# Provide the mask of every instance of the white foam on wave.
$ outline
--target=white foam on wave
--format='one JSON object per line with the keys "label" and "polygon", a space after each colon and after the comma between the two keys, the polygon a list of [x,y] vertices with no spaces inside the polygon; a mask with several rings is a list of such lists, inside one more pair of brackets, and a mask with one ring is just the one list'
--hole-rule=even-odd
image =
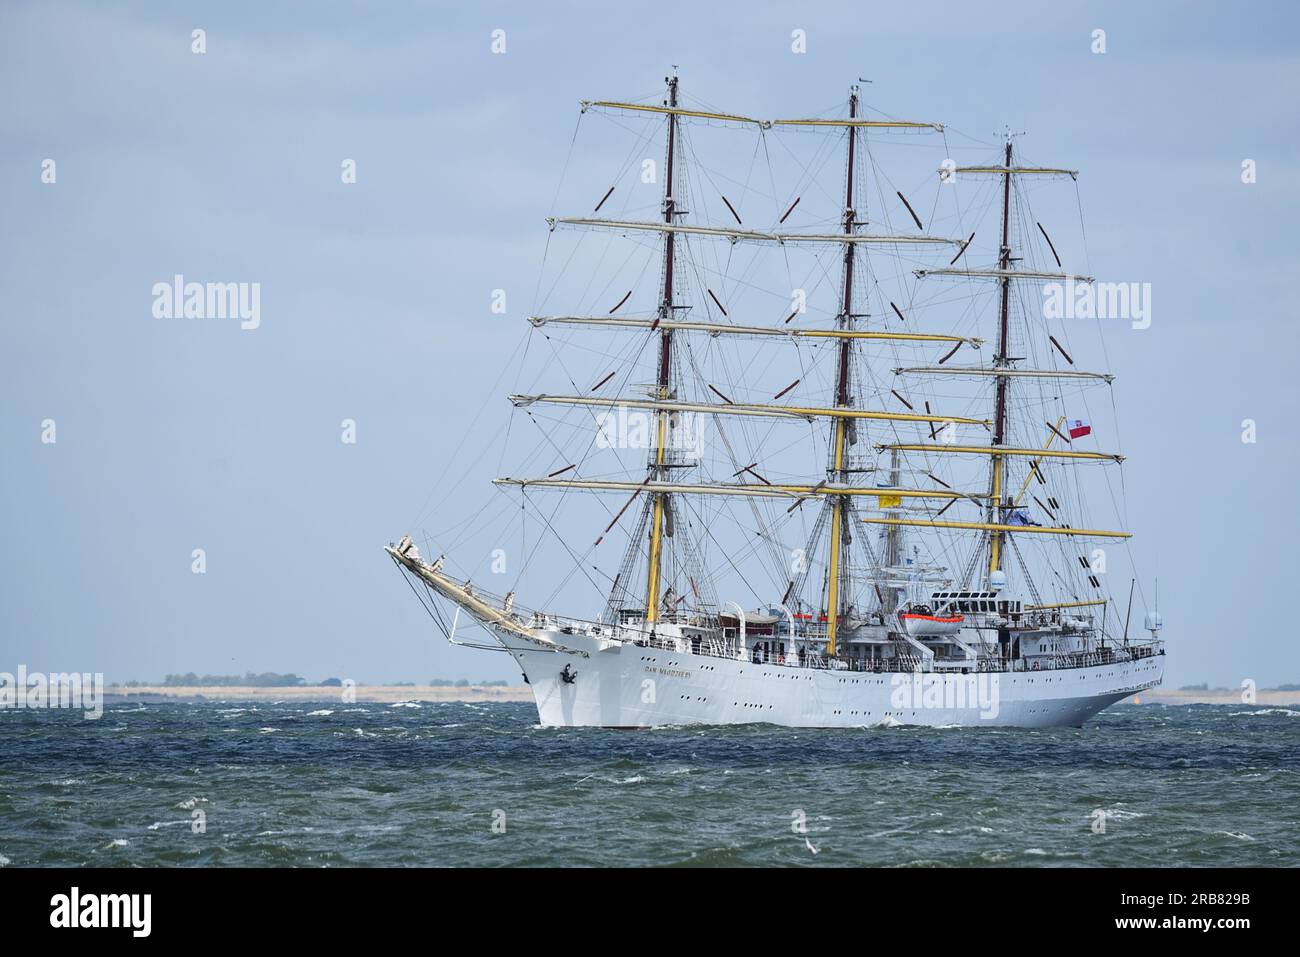
{"label": "white foam on wave", "polygon": [[180,802],[175,807],[182,810],[192,810],[200,803],[208,803],[208,799],[196,796]]}
{"label": "white foam on wave", "polygon": [[876,839],[906,832],[909,830],[910,825],[905,825],[901,827],[888,829],[867,835],[868,839]]}
{"label": "white foam on wave", "polygon": [[1300,711],[1293,710],[1286,708],[1266,708],[1257,710],[1233,712],[1228,716],[1258,716],[1279,714],[1283,714],[1289,716],[1300,716]]}
{"label": "white foam on wave", "polygon": [[1256,840],[1249,835],[1241,832],[1234,832],[1221,830],[1213,832],[1217,835],[1225,836],[1244,841],[1254,842]]}
{"label": "white foam on wave", "polygon": [[334,710],[324,709],[308,712],[306,716],[330,716],[334,714]]}
{"label": "white foam on wave", "polygon": [[1130,810],[1118,805],[1116,807],[1103,809],[1106,819],[1119,821],[1143,818],[1149,816],[1148,814]]}

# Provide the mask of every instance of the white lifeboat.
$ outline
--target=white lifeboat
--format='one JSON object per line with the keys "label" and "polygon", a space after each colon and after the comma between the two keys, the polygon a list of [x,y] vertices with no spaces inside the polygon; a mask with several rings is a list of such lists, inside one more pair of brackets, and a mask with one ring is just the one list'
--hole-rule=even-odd
{"label": "white lifeboat", "polygon": [[899,622],[910,637],[920,637],[950,635],[960,632],[965,617],[957,612],[935,615],[926,607],[915,607],[898,611]]}

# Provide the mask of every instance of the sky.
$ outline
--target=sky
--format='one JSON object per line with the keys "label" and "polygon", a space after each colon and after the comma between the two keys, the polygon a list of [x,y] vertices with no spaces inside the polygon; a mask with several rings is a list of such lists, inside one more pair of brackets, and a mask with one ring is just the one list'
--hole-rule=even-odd
{"label": "sky", "polygon": [[[504,658],[446,646],[381,550],[430,514],[449,526],[488,501],[510,414],[497,376],[521,345],[581,99],[630,99],[655,93],[674,64],[691,94],[750,116],[802,115],[833,107],[860,76],[872,104],[894,115],[932,118],[991,141],[1004,128],[1025,132],[1032,155],[1078,168],[1093,273],[1153,285],[1152,327],[1138,332],[1119,322],[1103,332],[1123,414],[1129,515],[1166,624],[1168,685],[1300,682],[1300,647],[1289,633],[1297,568],[1297,307],[1293,289],[1300,191],[1300,16],[1293,4],[1129,3],[670,3],[622,8],[601,4],[6,3],[0,9],[0,278],[0,670],[102,671],[110,682],[173,674],[275,671],[373,681],[516,678]],[[156,317],[154,286],[180,274],[193,281],[259,283],[259,323]],[[505,315],[489,309],[494,289],[510,294]],[[806,53],[791,51],[792,30],[805,31]],[[355,160],[356,183],[341,181],[346,159]],[[1244,160],[1255,160],[1255,183],[1242,182]],[[494,30],[505,31],[505,53],[492,52]]]}

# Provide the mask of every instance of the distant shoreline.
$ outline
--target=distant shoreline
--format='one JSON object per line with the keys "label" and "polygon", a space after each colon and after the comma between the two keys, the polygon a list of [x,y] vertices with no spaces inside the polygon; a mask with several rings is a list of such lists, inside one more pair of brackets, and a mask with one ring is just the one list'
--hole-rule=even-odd
{"label": "distant shoreline", "polygon": [[[206,700],[252,702],[300,701],[344,703],[344,689],[340,687],[306,686],[263,687],[251,686],[169,686],[165,685],[133,686],[110,685],[105,690],[105,703],[157,701],[193,702]],[[534,699],[528,686],[427,686],[356,685],[352,690],[352,702],[393,703],[405,701],[435,702],[530,702]],[[1191,690],[1153,689],[1123,700],[1120,704],[1131,705],[1235,705],[1245,707],[1239,690]],[[1300,706],[1300,691],[1259,690],[1256,695],[1255,706]]]}
{"label": "distant shoreline", "polygon": [[[438,702],[533,701],[532,694],[527,686],[400,686],[359,684],[350,689],[336,686],[171,686],[167,685],[131,686],[111,685],[105,688],[105,702],[166,701],[192,702],[207,700],[253,702],[277,702],[286,701],[346,703],[393,703],[407,701]],[[345,700],[345,691],[352,694]]]}
{"label": "distant shoreline", "polygon": [[[1240,689],[1190,690],[1161,689],[1147,690],[1136,696],[1142,704],[1185,705],[1199,704],[1218,705],[1234,705],[1243,707],[1276,706],[1300,706],[1300,690],[1281,691],[1277,690],[1260,690],[1256,692],[1254,705],[1246,705],[1242,700],[1242,693]],[[1121,704],[1135,704],[1133,698],[1127,698]]]}

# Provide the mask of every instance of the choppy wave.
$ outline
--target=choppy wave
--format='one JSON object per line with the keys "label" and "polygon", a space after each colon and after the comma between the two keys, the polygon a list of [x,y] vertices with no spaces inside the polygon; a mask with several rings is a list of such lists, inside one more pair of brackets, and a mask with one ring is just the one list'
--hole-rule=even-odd
{"label": "choppy wave", "polygon": [[115,723],[83,722],[56,711],[14,712],[0,727],[6,784],[0,798],[0,860],[42,864],[316,866],[463,865],[1138,866],[1165,865],[1300,866],[1294,809],[1300,805],[1300,757],[1290,708],[1114,707],[1079,729],[970,731],[881,726],[825,731],[758,726],[661,728],[653,734],[537,727],[535,708],[513,702],[332,708],[325,701],[241,707],[213,703],[153,704],[145,712],[115,712]]}

